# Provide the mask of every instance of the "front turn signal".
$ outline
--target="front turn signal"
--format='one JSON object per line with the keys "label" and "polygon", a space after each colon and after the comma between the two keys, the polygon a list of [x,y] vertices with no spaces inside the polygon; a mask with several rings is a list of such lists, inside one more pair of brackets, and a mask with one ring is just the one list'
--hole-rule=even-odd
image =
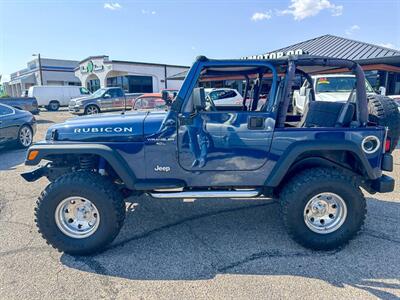
{"label": "front turn signal", "polygon": [[33,160],[38,156],[39,152],[38,150],[33,150],[29,152],[28,156],[28,160],[31,161]]}

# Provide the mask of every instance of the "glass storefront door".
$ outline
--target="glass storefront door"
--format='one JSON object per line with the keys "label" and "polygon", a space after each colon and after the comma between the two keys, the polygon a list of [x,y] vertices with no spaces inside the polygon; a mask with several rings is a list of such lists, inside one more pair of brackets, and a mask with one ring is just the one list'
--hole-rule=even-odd
{"label": "glass storefront door", "polygon": [[93,93],[95,91],[99,89],[100,89],[100,80],[98,79],[91,79],[93,80],[88,80],[87,85],[87,89],[91,92]]}

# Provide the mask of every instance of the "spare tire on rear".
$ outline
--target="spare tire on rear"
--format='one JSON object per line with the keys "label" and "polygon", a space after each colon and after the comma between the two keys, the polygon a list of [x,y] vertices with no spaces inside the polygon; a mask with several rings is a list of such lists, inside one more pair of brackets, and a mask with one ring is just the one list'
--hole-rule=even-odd
{"label": "spare tire on rear", "polygon": [[392,152],[396,147],[398,143],[400,134],[400,113],[397,104],[390,98],[385,96],[379,95],[372,94],[368,95],[367,94],[368,102],[369,120],[381,126],[388,127],[388,137],[391,141],[391,145],[390,152]]}

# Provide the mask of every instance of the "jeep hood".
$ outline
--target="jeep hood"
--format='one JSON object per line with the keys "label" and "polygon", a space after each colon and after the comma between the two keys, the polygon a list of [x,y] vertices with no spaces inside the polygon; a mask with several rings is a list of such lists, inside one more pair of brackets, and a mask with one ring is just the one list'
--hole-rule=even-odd
{"label": "jeep hood", "polygon": [[145,128],[151,128],[153,132],[146,132],[146,134],[152,134],[159,130],[167,112],[129,112],[124,114],[118,113],[100,114],[96,115],[82,116],[69,119],[62,123],[51,126],[48,130],[46,136],[46,140],[61,141],[92,142],[135,142],[144,140],[144,130],[147,117],[148,120]]}
{"label": "jeep hood", "polygon": [[320,93],[316,93],[316,100],[319,101],[323,101],[342,102],[346,102],[350,94],[350,92],[328,92],[326,93],[322,92]]}

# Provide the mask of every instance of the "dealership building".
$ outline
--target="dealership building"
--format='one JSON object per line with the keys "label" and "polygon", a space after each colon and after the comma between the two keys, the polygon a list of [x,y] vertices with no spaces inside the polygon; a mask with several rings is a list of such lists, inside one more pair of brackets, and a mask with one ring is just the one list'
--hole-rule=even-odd
{"label": "dealership building", "polygon": [[86,87],[92,92],[100,88],[112,86],[119,86],[127,93],[133,93],[158,92],[163,89],[179,89],[183,80],[168,80],[167,78],[176,74],[189,70],[188,66],[114,60],[110,60],[108,56],[103,55],[101,56],[92,56],[80,61],[65,60],[44,58],[39,59],[37,58],[27,63],[27,68],[15,72],[10,75],[10,81],[4,84],[5,92],[9,95],[15,97],[19,97],[30,87],[34,85],[80,85]]}
{"label": "dealership building", "polygon": [[27,63],[27,67],[23,69],[10,74],[10,81],[3,84],[5,91],[8,95],[15,97],[19,97],[30,87],[34,85],[81,85],[80,80],[75,76],[74,71],[80,61],[43,58],[35,58]]}
{"label": "dealership building", "polygon": [[[328,34],[278,49],[262,54],[245,57],[245,58],[262,59],[275,59],[287,55],[310,55],[327,56],[337,58],[353,60],[360,64],[364,71],[368,80],[376,90],[384,86],[387,95],[391,95],[400,94],[400,51],[368,43],[353,40]],[[204,87],[230,87],[242,91],[243,87],[242,81],[234,80],[222,80],[217,81],[203,82]],[[322,73],[329,73],[348,72],[348,70],[342,69],[336,69],[328,71],[322,71]],[[182,79],[186,76],[186,72],[183,72],[168,79]],[[299,78],[296,86],[300,85],[301,78]],[[268,78],[265,83],[268,85]]]}
{"label": "dealership building", "polygon": [[168,77],[189,70],[188,66],[162,64],[114,60],[110,60],[108,56],[103,55],[101,56],[92,56],[80,61],[75,70],[75,75],[80,81],[83,86],[87,87],[90,91],[94,91],[100,88],[110,86],[118,86],[128,93],[139,93],[148,92],[146,93],[158,92],[163,89],[179,89],[183,80],[168,80]]}

